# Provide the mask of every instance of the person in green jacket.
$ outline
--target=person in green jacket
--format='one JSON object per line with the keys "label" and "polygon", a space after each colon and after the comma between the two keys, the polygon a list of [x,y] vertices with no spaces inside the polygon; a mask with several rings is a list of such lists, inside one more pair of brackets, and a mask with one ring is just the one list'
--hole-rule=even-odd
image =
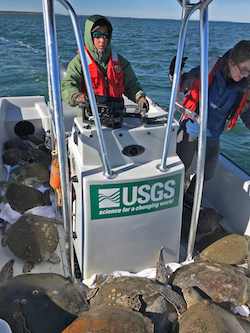
{"label": "person in green jacket", "polygon": [[[116,52],[111,42],[113,28],[110,22],[106,17],[99,15],[93,15],[86,19],[84,36],[85,44],[85,49],[89,57],[92,61],[92,67],[89,66],[91,79],[95,94],[100,95],[116,97],[122,97],[122,93],[134,102],[135,102],[147,112],[149,107],[145,92],[143,90],[130,64],[125,58],[118,54],[117,62],[111,62],[111,55]],[[62,98],[69,106],[76,106],[85,101],[84,92],[86,91],[79,53],[71,61],[67,68],[66,75],[61,81],[61,90]],[[77,116],[82,116],[82,111],[78,106]]]}

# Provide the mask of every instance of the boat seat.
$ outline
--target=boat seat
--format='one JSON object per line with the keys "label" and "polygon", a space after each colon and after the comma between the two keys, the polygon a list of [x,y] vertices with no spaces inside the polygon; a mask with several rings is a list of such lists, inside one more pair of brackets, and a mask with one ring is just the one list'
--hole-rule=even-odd
{"label": "boat seat", "polygon": [[[63,101],[62,102],[62,106],[64,118],[64,122],[65,130],[66,132],[70,132],[72,130],[72,126],[74,117],[76,117],[77,113],[76,107],[72,107],[67,104]],[[70,61],[64,61],[66,62],[61,62],[59,65],[59,75],[60,81],[66,76],[66,72],[69,62]]]}

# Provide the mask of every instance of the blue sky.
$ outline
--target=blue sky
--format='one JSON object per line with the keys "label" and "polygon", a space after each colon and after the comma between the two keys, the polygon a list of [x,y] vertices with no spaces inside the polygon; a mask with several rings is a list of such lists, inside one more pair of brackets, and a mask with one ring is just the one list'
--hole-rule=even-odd
{"label": "blue sky", "polygon": [[[79,0],[69,0],[77,14],[82,15],[102,14],[108,16],[148,18],[180,19],[181,15],[181,7],[177,1],[177,0],[104,0],[93,0],[89,1]],[[250,4],[249,0],[213,0],[209,6],[209,20],[221,21],[244,22],[250,23]],[[42,12],[42,0],[0,0],[0,10],[32,11],[37,12]],[[55,1],[55,9],[57,13],[67,14],[67,12],[62,5]],[[197,14],[194,19],[198,18]],[[191,2],[197,2],[197,0]]]}

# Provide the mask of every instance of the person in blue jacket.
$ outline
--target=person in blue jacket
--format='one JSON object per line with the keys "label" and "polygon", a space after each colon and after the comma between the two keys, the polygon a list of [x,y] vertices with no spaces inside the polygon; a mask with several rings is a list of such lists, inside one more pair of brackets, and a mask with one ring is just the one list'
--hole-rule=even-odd
{"label": "person in blue jacket", "polygon": [[[250,129],[250,107],[248,90],[250,70],[250,40],[242,40],[220,58],[212,58],[209,71],[208,84],[209,82],[208,103],[207,138],[206,153],[206,158],[204,174],[204,182],[213,177],[216,165],[218,161],[220,148],[220,137],[226,125],[229,131],[237,122],[239,114],[246,126]],[[198,146],[199,124],[189,119],[182,117],[180,121],[180,126],[177,138],[177,153],[184,164],[186,174],[189,174],[191,164]],[[189,72],[181,75],[180,90],[185,93],[189,92],[184,98],[181,104],[191,110],[199,114],[200,67],[196,67]],[[192,206],[196,178],[195,174],[190,183],[186,187],[184,198],[184,204],[188,206]],[[169,76],[171,81],[174,71],[175,59],[173,59],[169,68]],[[182,65],[184,66],[186,57]]]}

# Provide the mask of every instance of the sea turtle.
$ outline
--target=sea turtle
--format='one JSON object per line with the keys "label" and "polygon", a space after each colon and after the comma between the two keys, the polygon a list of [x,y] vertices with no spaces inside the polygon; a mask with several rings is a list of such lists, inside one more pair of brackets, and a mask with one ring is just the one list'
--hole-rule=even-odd
{"label": "sea turtle", "polygon": [[248,301],[248,294],[249,280],[243,272],[236,267],[226,264],[221,264],[204,261],[193,262],[187,265],[183,265],[172,274],[169,280],[170,285],[176,290],[182,290],[192,286],[198,287],[201,290],[212,299],[215,303],[222,303],[235,306],[246,304]]}
{"label": "sea turtle", "polygon": [[93,308],[83,313],[71,324],[61,333],[79,333],[77,332],[86,333],[126,333],[154,333],[154,326],[150,320],[150,319],[144,316],[140,313],[132,310],[132,309],[119,306],[113,306],[106,305]]}
{"label": "sea turtle", "polygon": [[51,154],[40,149],[35,150],[35,149],[31,151],[32,159],[37,163],[41,163],[46,165],[50,165],[51,163],[52,157],[51,159]]}
{"label": "sea turtle", "polygon": [[[94,307],[102,305],[108,305],[129,307],[137,311],[150,318],[155,326],[155,332],[166,332],[166,330],[169,325],[168,314],[173,311],[173,308],[167,303],[163,297],[156,293],[151,291],[147,288],[147,284],[151,283],[156,284],[167,284],[168,274],[163,258],[163,248],[160,251],[156,269],[156,281],[147,278],[134,276],[123,276],[110,279],[101,284],[94,292],[92,290],[89,298],[91,307]],[[141,302],[139,303],[135,302],[137,295],[139,295]]]}
{"label": "sea turtle", "polygon": [[4,192],[4,196],[0,197],[0,202],[3,202],[4,204],[9,203],[12,209],[20,213],[24,213],[25,211],[34,207],[40,206],[44,206],[46,205],[51,206],[52,204],[50,200],[50,190],[45,191],[44,193],[34,188],[21,184],[14,183],[8,182],[2,182]]}
{"label": "sea turtle", "polygon": [[21,151],[17,148],[12,148],[5,150],[5,151],[3,155],[3,160],[4,164],[12,166],[17,165],[20,161],[22,156],[21,155]]}
{"label": "sea turtle", "polygon": [[26,150],[21,148],[21,150],[19,147],[19,149],[21,153],[21,162],[24,163],[31,163],[33,162],[32,155],[29,151]]}
{"label": "sea turtle", "polygon": [[232,265],[244,263],[248,255],[249,237],[236,234],[230,234],[216,241],[207,247],[199,254],[200,258],[210,261],[220,263],[230,264]]}
{"label": "sea turtle", "polygon": [[191,286],[182,290],[184,298],[176,292],[160,285],[148,285],[150,290],[158,291],[162,295],[164,296],[166,300],[174,305],[178,315],[178,321],[174,328],[174,332],[185,333],[236,333],[246,333],[245,329],[240,324],[233,314],[211,301],[203,299],[197,290]]}
{"label": "sea turtle", "polygon": [[45,164],[39,163],[33,163],[29,164],[26,164],[17,168],[13,169],[10,173],[11,181],[12,181],[16,183],[27,185],[32,185],[33,187],[48,186],[49,182],[49,178],[50,176],[48,168]]}
{"label": "sea turtle", "polygon": [[11,139],[5,142],[4,146],[5,150],[12,148],[19,148],[21,144],[22,140],[21,138],[17,137],[18,138]]}
{"label": "sea turtle", "polygon": [[59,263],[60,259],[55,252],[59,241],[59,236],[57,228],[54,224],[55,220],[44,217],[26,213],[21,216],[6,232],[2,239],[2,246],[8,245],[9,248],[14,255],[20,259],[25,260],[25,264],[23,269],[23,273],[31,272],[31,270],[37,262],[41,262],[49,261],[53,263]]}
{"label": "sea turtle", "polygon": [[0,284],[0,317],[9,323],[13,332],[17,333],[21,332],[44,333],[61,333],[72,321],[76,319],[79,314],[89,309],[89,306],[86,297],[86,293],[82,291],[77,284],[72,282],[70,279],[58,274],[48,273],[41,273],[39,274],[21,274]]}
{"label": "sea turtle", "polygon": [[[196,239],[197,241],[202,238],[208,234],[212,233],[219,225],[219,224],[223,217],[212,208],[206,207],[201,207],[200,210],[198,221],[197,234]],[[191,219],[192,210],[188,207],[184,207],[183,213],[182,224],[182,235],[186,238],[189,232]]]}
{"label": "sea turtle", "polygon": [[24,138],[29,141],[30,141],[36,145],[39,146],[39,145],[43,145],[45,141],[45,139],[37,135],[33,134],[29,134]]}

